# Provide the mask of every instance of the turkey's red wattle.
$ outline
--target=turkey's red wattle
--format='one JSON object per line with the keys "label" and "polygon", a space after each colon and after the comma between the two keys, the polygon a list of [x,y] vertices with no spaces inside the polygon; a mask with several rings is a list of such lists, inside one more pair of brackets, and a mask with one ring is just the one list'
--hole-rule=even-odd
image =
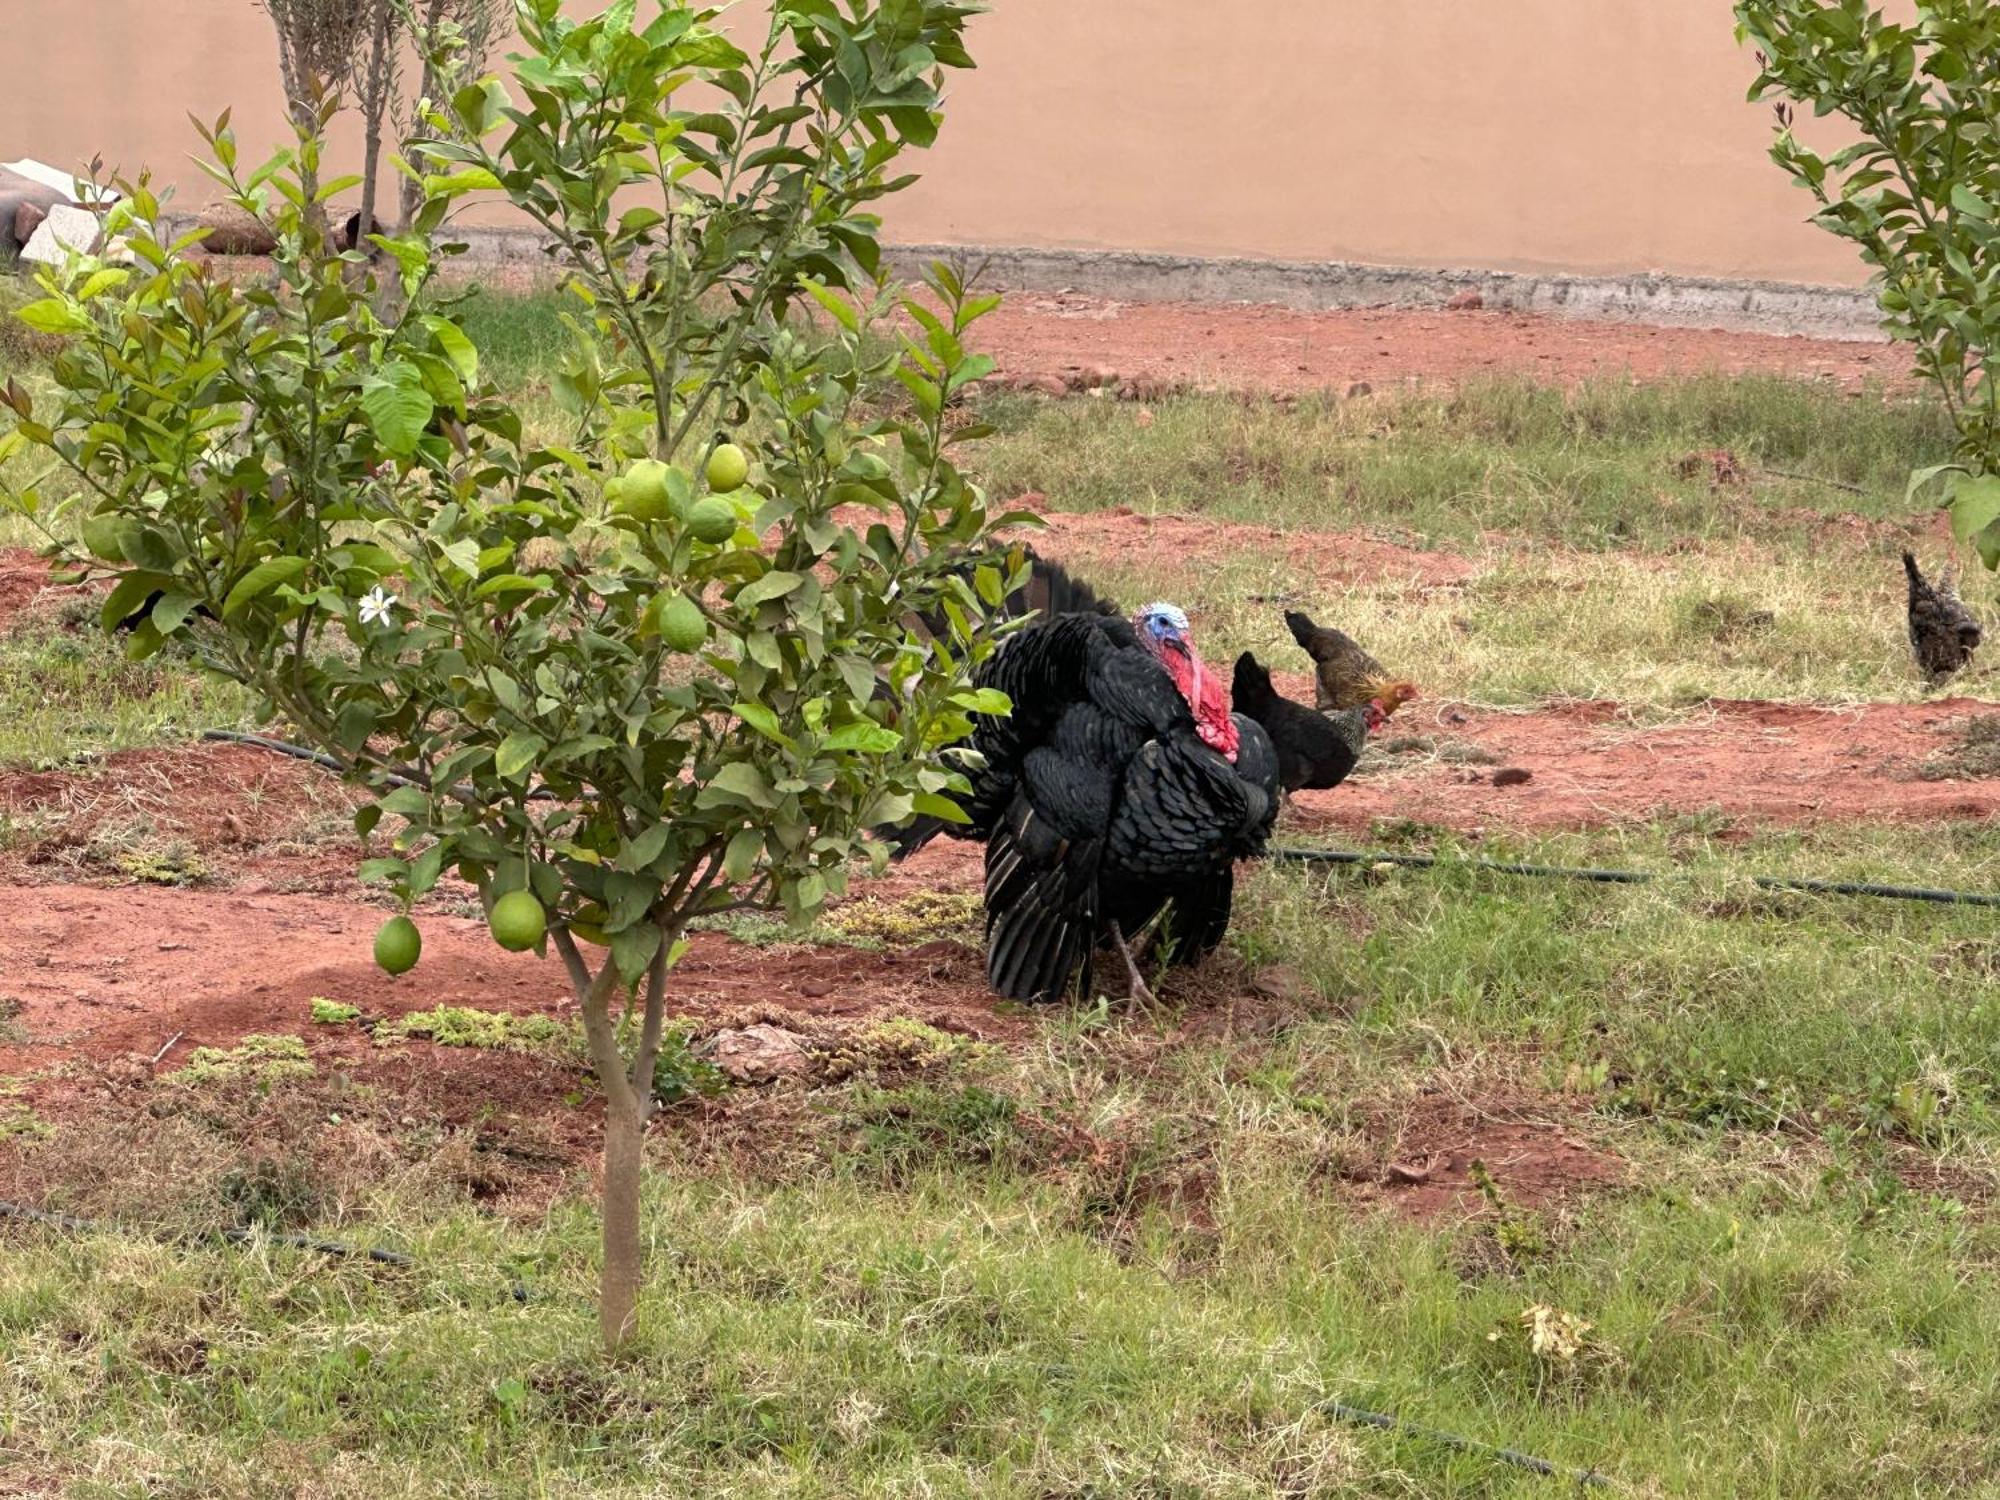
{"label": "turkey's red wattle", "polygon": [[1179,650],[1167,650],[1160,657],[1195,718],[1199,736],[1208,747],[1233,762],[1238,751],[1240,735],[1231,714],[1231,703],[1227,686],[1217,674],[1208,671],[1190,644]]}

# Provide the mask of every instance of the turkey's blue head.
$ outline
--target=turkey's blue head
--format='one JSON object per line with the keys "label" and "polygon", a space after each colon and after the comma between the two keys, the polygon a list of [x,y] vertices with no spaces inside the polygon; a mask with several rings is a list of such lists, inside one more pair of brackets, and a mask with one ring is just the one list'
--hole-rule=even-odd
{"label": "turkey's blue head", "polygon": [[1203,743],[1233,762],[1240,738],[1233,718],[1227,685],[1216,675],[1207,671],[1195,649],[1187,616],[1179,606],[1163,601],[1146,605],[1132,619],[1141,643],[1161,663],[1190,707]]}

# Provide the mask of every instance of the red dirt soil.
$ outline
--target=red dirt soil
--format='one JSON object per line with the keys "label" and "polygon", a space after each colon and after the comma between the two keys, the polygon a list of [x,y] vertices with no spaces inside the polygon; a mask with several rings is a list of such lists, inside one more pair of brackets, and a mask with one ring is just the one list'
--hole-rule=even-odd
{"label": "red dirt soil", "polygon": [[47,562],[32,551],[24,548],[0,548],[0,630],[4,630],[16,615],[37,606],[46,597],[63,593],[49,583],[49,568]]}
{"label": "red dirt soil", "polygon": [[[574,1013],[560,965],[498,950],[480,921],[433,911],[418,915],[426,943],[420,967],[398,980],[372,963],[372,937],[387,912],[362,901],[257,891],[58,884],[29,888],[14,884],[0,903],[0,986],[20,1041],[0,1041],[0,1074],[22,1072],[71,1058],[149,1057],[180,1034],[158,1068],[170,1072],[193,1046],[230,1045],[249,1033],[300,1031],[316,996],[359,1007],[367,1015],[393,1017],[445,1004],[519,1013]],[[835,1018],[907,1013],[958,1032],[996,1039],[1016,1034],[1025,1023],[996,1012],[977,953],[953,943],[931,943],[903,953],[871,953],[843,947],[746,948],[720,934],[702,933],[676,972],[675,1014],[700,1021],[747,1007],[784,1007]],[[942,848],[915,861],[904,878],[936,887],[963,883],[950,872],[971,874],[965,849]]]}
{"label": "red dirt soil", "polygon": [[1428,1091],[1415,1100],[1405,1118],[1378,1130],[1389,1142],[1388,1158],[1378,1175],[1352,1185],[1360,1200],[1382,1202],[1405,1216],[1423,1220],[1466,1217],[1483,1209],[1483,1197],[1473,1177],[1475,1161],[1489,1170],[1509,1208],[1534,1208],[1572,1198],[1584,1191],[1615,1188],[1627,1180],[1623,1161],[1577,1136],[1574,1122],[1562,1118],[1561,1100],[1489,1097],[1475,1100]]}
{"label": "red dirt soil", "polygon": [[[977,325],[971,346],[994,357],[1003,380],[1093,376],[1091,384],[1123,381],[1271,392],[1340,391],[1361,380],[1379,389],[1407,381],[1451,383],[1511,372],[1562,385],[1602,378],[1661,379],[1682,374],[1757,372],[1832,379],[1849,388],[1871,380],[1897,384],[1910,378],[1907,356],[1889,341],[1856,342],[1576,319],[1502,311],[1431,311],[1382,307],[1313,311],[1244,303],[1127,302],[1075,294],[1016,291]],[[518,295],[549,286],[550,274],[539,267],[462,267],[453,272],[491,292]],[[269,276],[267,260],[218,256],[218,263],[240,279]]]}
{"label": "red dirt soil", "polygon": [[1304,312],[1270,306],[1119,302],[1081,296],[1016,293],[977,326],[975,346],[995,357],[1001,375],[1015,380],[1093,372],[1097,382],[1133,381],[1271,392],[1344,391],[1356,381],[1381,389],[1409,381],[1452,383],[1513,372],[1554,384],[1627,377],[1643,381],[1693,374],[1757,372],[1833,380],[1850,389],[1868,381],[1899,382],[1909,379],[1908,358],[1890,342],[1854,342],[1567,319],[1508,312],[1369,309]]}
{"label": "red dirt soil", "polygon": [[[1297,823],[1362,831],[1378,820],[1407,819],[1463,830],[1577,828],[1646,821],[1659,816],[1712,811],[1757,824],[1801,824],[1849,820],[1944,821],[1991,818],[2000,813],[2000,779],[1918,779],[1919,770],[1958,742],[1953,729],[1975,716],[2000,712],[2000,705],[1955,697],[1923,704],[1877,704],[1830,708],[1751,702],[1716,702],[1684,722],[1648,727],[1627,722],[1616,703],[1584,702],[1519,713],[1486,712],[1419,703],[1396,719],[1386,737],[1430,732],[1479,747],[1495,759],[1490,766],[1431,764],[1424,768],[1361,777],[1332,792],[1299,794]],[[1496,771],[1529,772],[1527,781],[1495,786]],[[1306,678],[1279,684],[1301,698],[1310,695]]]}

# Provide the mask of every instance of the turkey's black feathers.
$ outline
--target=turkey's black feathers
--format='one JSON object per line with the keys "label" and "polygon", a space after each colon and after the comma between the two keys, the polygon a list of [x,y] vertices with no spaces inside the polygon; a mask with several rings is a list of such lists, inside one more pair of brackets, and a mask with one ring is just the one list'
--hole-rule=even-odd
{"label": "turkey's black feathers", "polygon": [[1074,990],[1110,923],[1135,934],[1169,911],[1179,959],[1190,960],[1212,949],[1227,929],[1235,859],[1261,853],[1277,812],[1277,755],[1259,725],[1238,717],[1240,746],[1235,766],[1201,743],[1190,707],[1127,622],[1112,615],[1068,614],[1040,621],[1005,642],[979,673],[979,684],[1006,692],[1015,706],[1010,717],[979,717],[972,742],[983,761],[962,804],[969,821],[943,831],[986,841],[988,979],[997,993],[1021,1000],[1057,1000]]}

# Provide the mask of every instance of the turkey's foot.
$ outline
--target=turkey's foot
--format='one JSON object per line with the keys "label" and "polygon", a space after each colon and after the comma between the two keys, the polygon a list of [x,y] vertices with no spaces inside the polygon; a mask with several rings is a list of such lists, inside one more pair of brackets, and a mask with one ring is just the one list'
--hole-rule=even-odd
{"label": "turkey's foot", "polygon": [[1111,938],[1124,964],[1128,978],[1130,999],[1150,1011],[1158,1008],[1157,1001],[1142,976],[1132,949],[1128,944],[1118,923],[1114,921],[1109,924]]}

